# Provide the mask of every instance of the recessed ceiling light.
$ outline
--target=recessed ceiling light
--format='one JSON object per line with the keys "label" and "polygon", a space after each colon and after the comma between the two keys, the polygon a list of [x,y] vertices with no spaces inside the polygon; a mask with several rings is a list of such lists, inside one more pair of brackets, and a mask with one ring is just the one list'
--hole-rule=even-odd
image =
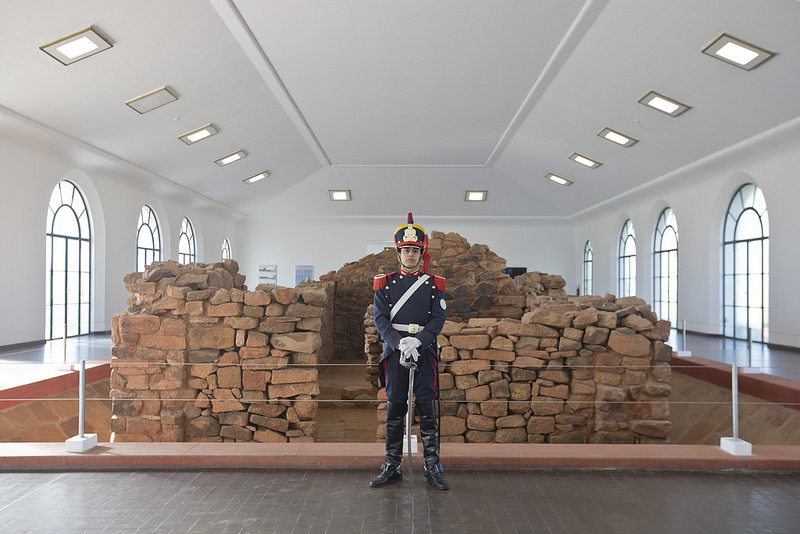
{"label": "recessed ceiling light", "polygon": [[727,34],[722,34],[713,42],[703,50],[705,54],[748,71],[754,68],[772,57],[774,53],[768,51],[735,38]]}
{"label": "recessed ceiling light", "polygon": [[625,147],[629,147],[639,141],[609,128],[605,128],[599,132],[598,136]]}
{"label": "recessed ceiling light", "polygon": [[143,114],[172,102],[179,98],[168,89],[169,88],[163,87],[150,93],[126,102],[127,105],[141,114]]}
{"label": "recessed ceiling light", "polygon": [[548,173],[545,177],[556,183],[560,185],[567,186],[571,185],[573,182],[564,178],[559,176],[552,173]]}
{"label": "recessed ceiling light", "polygon": [[639,103],[647,106],[674,117],[676,117],[689,109],[690,107],[652,91],[639,100]]}
{"label": "recessed ceiling light", "polygon": [[69,65],[80,60],[108,49],[112,47],[111,43],[91,27],[81,31],[47,45],[40,47],[40,49],[64,65]]}
{"label": "recessed ceiling light", "polygon": [[596,168],[602,164],[598,162],[586,157],[576,153],[574,153],[568,158],[580,164],[590,168]]}
{"label": "recessed ceiling light", "polygon": [[482,202],[486,201],[487,195],[487,190],[466,190],[465,201],[468,202]]}
{"label": "recessed ceiling light", "polygon": [[184,134],[180,135],[179,139],[188,145],[190,145],[201,140],[205,139],[218,133],[219,131],[213,124],[209,124],[200,128]]}
{"label": "recessed ceiling light", "polygon": [[260,181],[270,176],[271,176],[271,171],[266,170],[258,174],[245,179],[242,181],[248,184],[252,184]]}
{"label": "recessed ceiling light", "polygon": [[236,152],[215,160],[216,164],[223,167],[246,157],[247,153],[243,150],[240,150]]}
{"label": "recessed ceiling light", "polygon": [[351,199],[350,190],[329,190],[329,196],[331,201],[350,201]]}

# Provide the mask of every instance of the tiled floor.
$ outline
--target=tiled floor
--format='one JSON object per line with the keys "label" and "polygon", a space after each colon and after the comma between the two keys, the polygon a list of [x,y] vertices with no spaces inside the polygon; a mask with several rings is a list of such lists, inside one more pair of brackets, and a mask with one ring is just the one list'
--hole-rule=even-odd
{"label": "tiled floor", "polygon": [[757,372],[782,377],[800,382],[800,350],[772,348],[760,343],[749,343],[745,341],[705,335],[687,334],[685,345],[680,332],[673,330],[668,343],[676,351],[686,350],[696,356],[729,364],[735,364],[741,368],[750,368]]}
{"label": "tiled floor", "polygon": [[300,470],[284,471],[235,470],[38,473],[0,473],[0,522],[3,532],[105,532],[122,533],[149,532],[200,533],[410,533],[635,533],[795,533],[800,520],[800,475],[636,472],[532,472],[457,470],[446,473],[453,489],[441,493],[425,485],[417,472],[413,485],[407,480],[378,490],[367,486],[373,472],[362,470]]}
{"label": "tiled floor", "polygon": [[67,374],[78,368],[77,364],[83,360],[94,364],[110,361],[112,343],[109,335],[91,335],[67,339],[66,346],[62,339],[40,344],[33,344],[20,347],[12,347],[0,348],[0,390],[9,389],[20,385]]}

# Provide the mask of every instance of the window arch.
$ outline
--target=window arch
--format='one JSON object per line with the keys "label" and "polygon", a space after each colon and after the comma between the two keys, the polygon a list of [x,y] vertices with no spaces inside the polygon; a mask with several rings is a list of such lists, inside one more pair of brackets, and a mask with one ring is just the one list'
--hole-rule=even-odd
{"label": "window arch", "polygon": [[636,295],[636,250],[635,235],[632,222],[629,218],[623,226],[620,236],[618,248],[618,296],[623,297]]}
{"label": "window arch", "polygon": [[196,261],[196,244],[192,222],[186,217],[182,220],[179,238],[178,257],[178,262],[185,265]]}
{"label": "window arch", "polygon": [[71,337],[90,333],[91,239],[91,225],[90,216],[83,196],[75,184],[69,181],[63,180],[56,185],[51,195],[48,207],[46,233],[46,259],[47,265],[45,338],[49,340],[63,337],[66,324],[66,335]]}
{"label": "window arch", "polygon": [[137,224],[136,265],[137,272],[143,272],[147,266],[154,262],[161,260],[161,243],[159,223],[156,215],[150,206],[144,205],[141,210]]}
{"label": "window arch", "polygon": [[224,238],[222,246],[221,255],[222,260],[232,259],[232,255],[230,242],[228,238]]}
{"label": "window arch", "polygon": [[670,208],[666,208],[661,214],[657,223],[654,238],[653,276],[654,284],[654,310],[660,319],[669,320],[673,328],[677,327],[678,291],[678,229],[674,211]]}
{"label": "window arch", "polygon": [[745,184],[733,195],[725,218],[723,244],[723,300],[724,336],[738,339],[747,339],[749,330],[753,341],[768,342],[769,308],[769,225],[766,201],[760,188],[753,184]]}
{"label": "window arch", "polygon": [[583,289],[582,293],[585,295],[591,295],[593,292],[593,252],[591,242],[587,240],[584,248],[583,261]]}

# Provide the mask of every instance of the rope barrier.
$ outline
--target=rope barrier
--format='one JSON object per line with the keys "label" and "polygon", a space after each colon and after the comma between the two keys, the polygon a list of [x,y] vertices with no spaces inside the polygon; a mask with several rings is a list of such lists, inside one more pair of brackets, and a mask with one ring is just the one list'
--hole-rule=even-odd
{"label": "rope barrier", "polygon": [[[378,364],[362,363],[294,363],[288,362],[272,363],[229,363],[207,362],[141,362],[107,361],[96,365],[110,365],[114,368],[155,366],[166,367],[178,367],[211,365],[219,367],[262,367],[283,368],[290,367],[294,368],[307,367],[319,369],[330,367],[361,367],[365,369],[376,369]],[[469,362],[463,365],[475,364],[473,365],[487,366],[491,369],[523,369],[540,371],[597,369],[601,370],[618,369],[626,370],[633,369],[650,369],[654,367],[653,363],[644,365],[571,365],[562,363],[552,367],[546,363],[554,360],[544,360],[544,365],[492,364],[491,360],[473,359],[455,360],[457,362]],[[0,362],[0,366],[5,367],[19,366],[24,367],[63,367],[62,363],[18,362]],[[753,368],[782,370],[793,370],[800,369],[800,354],[798,354],[798,364],[780,364],[754,365]],[[667,361],[661,361],[656,363],[668,364],[671,369],[698,369],[704,367],[697,365],[682,365],[672,364]],[[723,361],[710,360],[721,366],[729,366],[734,364]],[[443,361],[444,371],[452,363]],[[69,365],[78,366],[79,361]],[[62,372],[78,372],[76,370]],[[96,360],[87,363],[98,362]]]}
{"label": "rope barrier", "polygon": [[[199,400],[205,402],[244,402],[249,404],[260,403],[278,404],[283,403],[306,403],[310,402],[323,403],[362,403],[378,404],[387,402],[382,399],[300,399],[288,397],[265,399],[226,399],[210,398],[206,399],[188,398],[164,398],[112,397],[86,397],[84,401],[158,401],[181,402],[195,402]],[[533,399],[521,400],[514,400],[490,399],[479,401],[442,399],[442,403],[463,404],[498,404],[518,402],[523,402],[529,404],[550,404],[555,400],[570,401],[567,399],[549,398],[538,400]],[[0,398],[0,404],[5,402],[54,401],[68,401],[72,402],[81,401],[80,397],[40,397],[8,398]],[[606,405],[641,405],[660,404],[656,401],[608,401],[597,399],[584,400],[576,399],[575,403],[600,403]],[[669,405],[700,405],[704,406],[721,405],[729,406],[731,401],[669,401]],[[765,405],[800,406],[800,402],[776,402],[762,401],[758,402],[748,401],[739,401],[739,405],[761,406]]]}

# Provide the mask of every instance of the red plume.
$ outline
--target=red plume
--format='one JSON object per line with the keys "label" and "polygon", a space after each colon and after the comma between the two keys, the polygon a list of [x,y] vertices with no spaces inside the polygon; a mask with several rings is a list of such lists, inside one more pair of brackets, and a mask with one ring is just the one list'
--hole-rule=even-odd
{"label": "red plume", "polygon": [[422,259],[423,259],[423,263],[422,272],[427,273],[430,260],[431,260],[431,256],[427,248],[428,247],[425,247]]}
{"label": "red plume", "polygon": [[411,212],[409,212],[408,215],[408,224],[413,224],[413,217]]}

